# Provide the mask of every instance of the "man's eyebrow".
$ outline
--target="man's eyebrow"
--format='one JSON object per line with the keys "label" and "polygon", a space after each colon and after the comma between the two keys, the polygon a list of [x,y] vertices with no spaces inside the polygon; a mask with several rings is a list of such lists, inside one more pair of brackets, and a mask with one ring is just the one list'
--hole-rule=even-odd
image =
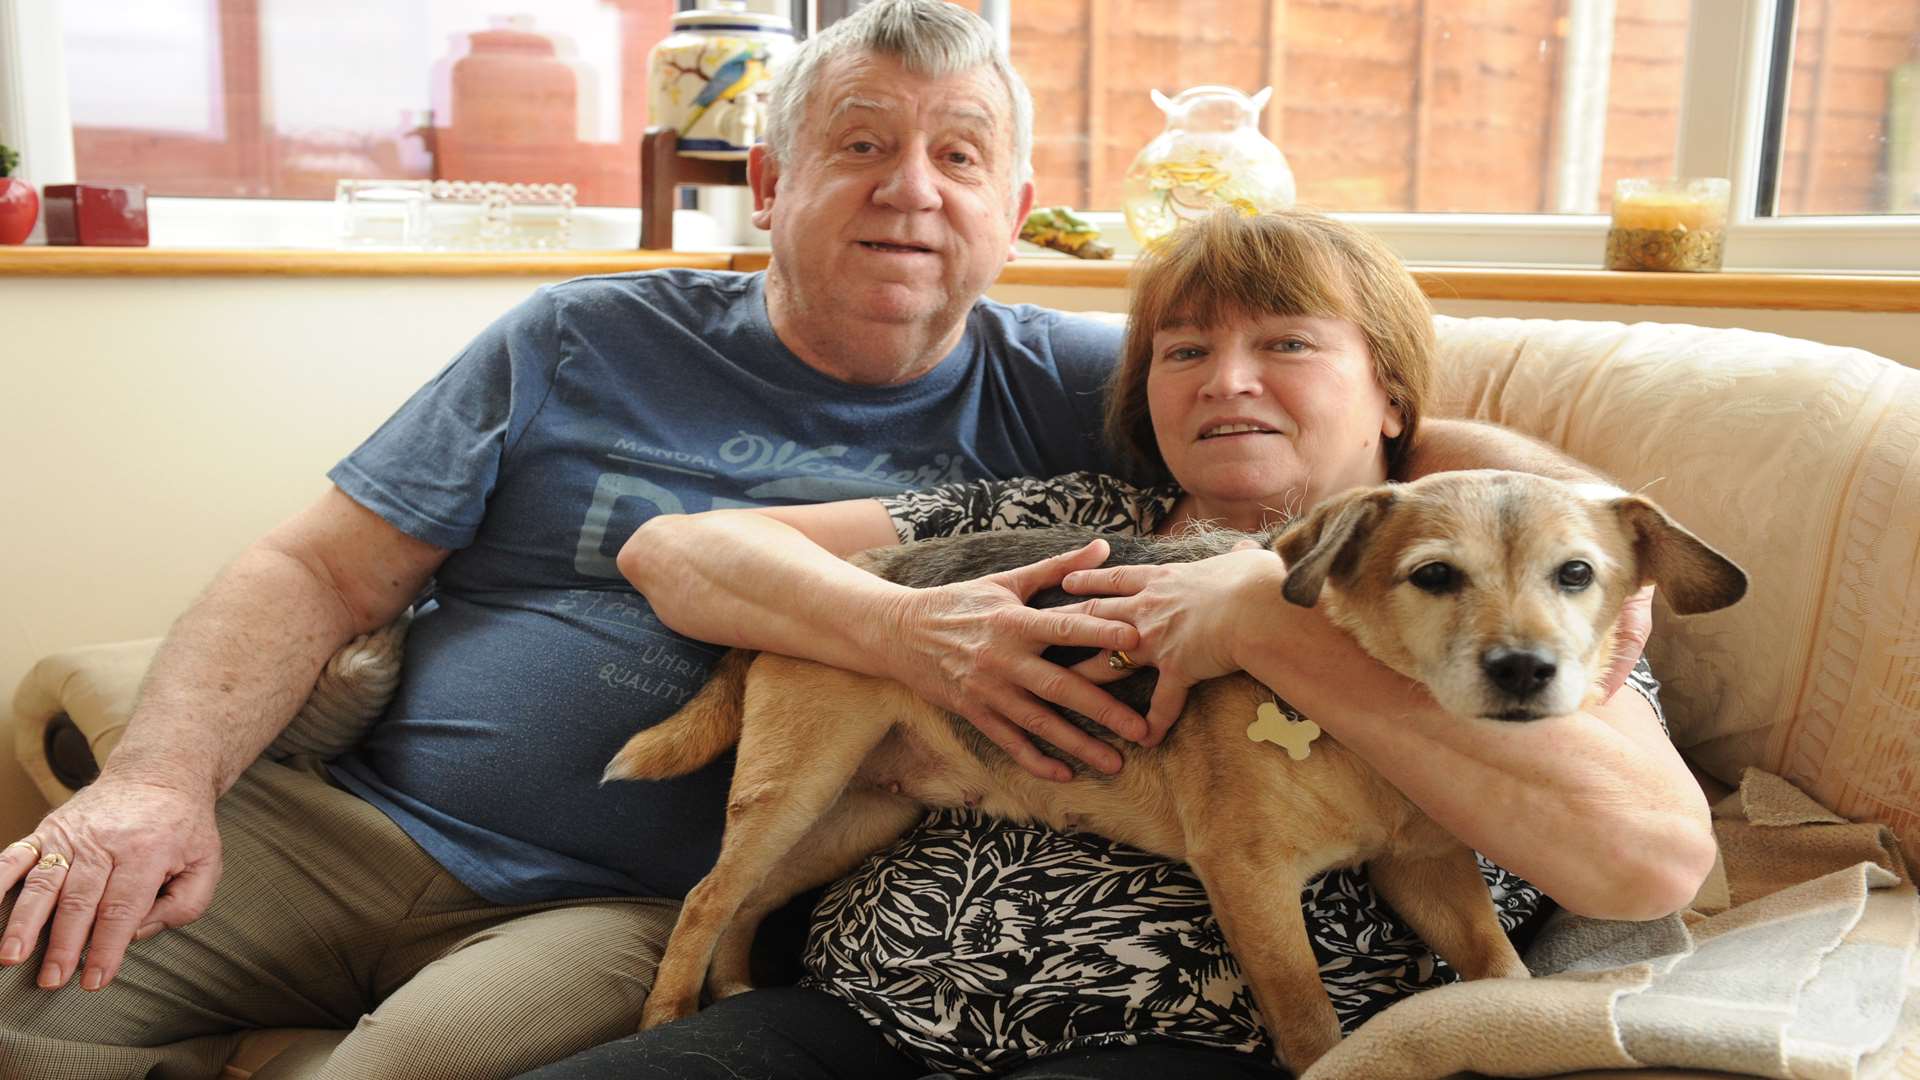
{"label": "man's eyebrow", "polygon": [[[990,111],[978,105],[963,103],[953,103],[941,109],[942,120],[957,121],[988,128],[993,126],[995,118]],[[897,104],[875,99],[859,97],[848,97],[835,104],[829,116],[829,124],[838,123],[847,113],[857,110],[867,110],[888,113],[900,111]]]}
{"label": "man's eyebrow", "polygon": [[858,109],[886,112],[897,111],[897,106],[880,100],[857,97],[850,97],[842,100],[835,105],[829,117],[829,123],[836,123],[848,112]]}

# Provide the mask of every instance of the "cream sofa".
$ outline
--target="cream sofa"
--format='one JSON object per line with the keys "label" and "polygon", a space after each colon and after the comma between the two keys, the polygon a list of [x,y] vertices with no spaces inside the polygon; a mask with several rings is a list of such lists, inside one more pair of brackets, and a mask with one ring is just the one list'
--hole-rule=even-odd
{"label": "cream sofa", "polygon": [[[1920,562],[1920,372],[1864,352],[1753,332],[1674,325],[1441,317],[1441,374],[1434,414],[1495,420],[1553,443],[1661,502],[1673,515],[1748,568],[1753,584],[1747,599],[1727,611],[1682,621],[1659,609],[1649,655],[1660,677],[1674,738],[1703,777],[1732,785],[1749,765],[1776,772],[1842,815],[1887,823],[1900,832],[1910,861],[1920,848]],[[14,741],[21,761],[50,803],[69,794],[50,766],[46,747],[62,733],[102,756],[116,741],[152,641],[50,656],[25,679],[15,700]]]}

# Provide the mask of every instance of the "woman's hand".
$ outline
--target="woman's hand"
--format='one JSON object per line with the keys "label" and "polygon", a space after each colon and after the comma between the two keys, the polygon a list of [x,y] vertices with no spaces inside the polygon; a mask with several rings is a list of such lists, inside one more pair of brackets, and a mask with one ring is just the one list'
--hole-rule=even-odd
{"label": "woman's hand", "polygon": [[103,776],[48,814],[27,837],[0,852],[0,896],[18,886],[20,892],[0,942],[0,965],[10,966],[28,958],[51,918],[51,929],[38,980],[39,986],[55,990],[70,981],[84,949],[88,966],[80,985],[97,991],[115,976],[129,943],[194,920],[206,909],[221,871],[221,849],[211,796],[165,785]]}
{"label": "woman's hand", "polygon": [[[1189,689],[1199,682],[1241,669],[1234,648],[1262,625],[1261,612],[1267,605],[1286,603],[1279,594],[1286,568],[1277,555],[1248,540],[1229,553],[1190,563],[1129,566],[1077,571],[1066,576],[1062,588],[1071,593],[1099,597],[1063,609],[1130,624],[1140,635],[1139,647],[1123,647],[1139,665],[1156,667],[1160,676],[1146,720],[1148,746],[1157,745],[1180,715]],[[1108,666],[1104,658],[1077,666],[1082,675],[1109,681],[1118,675],[1101,673]]]}
{"label": "woman's hand", "polygon": [[1148,736],[1149,723],[1077,671],[1055,665],[1038,655],[1054,644],[1132,651],[1141,638],[1128,623],[1073,610],[1081,605],[1047,609],[1031,609],[1026,603],[1036,592],[1059,584],[1070,572],[1100,565],[1108,555],[1108,544],[1100,541],[1043,561],[982,578],[908,592],[887,624],[890,646],[887,673],[929,701],[965,718],[1036,777],[1064,781],[1072,778],[1068,766],[1037,749],[1029,733],[1097,769],[1113,774],[1122,766],[1118,752],[1048,709],[1047,702],[1084,714],[1126,738],[1140,742]]}
{"label": "woman's hand", "polygon": [[1655,585],[1649,584],[1626,599],[1616,623],[1615,655],[1612,665],[1602,679],[1600,689],[1600,701],[1608,701],[1622,687],[1643,653],[1652,631],[1652,611]]}

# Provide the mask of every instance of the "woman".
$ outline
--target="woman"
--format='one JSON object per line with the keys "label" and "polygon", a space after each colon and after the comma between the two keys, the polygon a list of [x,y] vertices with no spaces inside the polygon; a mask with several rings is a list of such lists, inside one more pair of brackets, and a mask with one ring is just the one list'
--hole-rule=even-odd
{"label": "woman", "polygon": [[[667,624],[698,637],[788,653],[897,678],[1018,750],[1009,718],[1036,710],[1020,684],[1152,742],[1166,729],[1192,682],[1245,669],[1368,760],[1435,819],[1492,859],[1483,870],[1510,930],[1541,912],[1543,893],[1585,915],[1650,918],[1684,905],[1713,862],[1704,799],[1665,737],[1643,666],[1634,687],[1589,712],[1519,727],[1449,723],[1422,690],[1381,667],[1317,615],[1276,599],[1285,568],[1266,550],[1246,550],[1195,565],[1094,570],[1104,545],[991,579],[916,593],[851,570],[834,555],[961,530],[1070,523],[1163,534],[1200,521],[1259,530],[1342,489],[1381,482],[1400,471],[1420,422],[1433,358],[1431,314],[1420,291],[1391,253],[1355,229],[1314,214],[1220,215],[1182,231],[1140,272],[1108,428],[1158,482],[1143,487],[1096,475],[962,485],[879,500],[656,520],[636,534],[621,563]],[[917,1076],[933,1068],[1023,1076],[1271,1075],[1263,1033],[1196,881],[1183,866],[1098,838],[939,811],[831,891],[816,911],[804,987],[740,995],[687,1020],[555,1065],[540,1077],[660,1075]],[[1356,871],[1340,871],[1314,882],[1303,897],[1327,986],[1348,1029],[1406,992],[1447,980],[1423,946],[1396,923]],[[1115,675],[1104,656],[1061,675],[1034,654],[1048,642],[1102,645],[1162,671],[1144,732],[1108,707],[1093,682]],[[989,648],[1007,649],[1014,682],[975,698],[967,666]],[[1099,597],[1038,621],[1016,602],[1063,577],[1067,590]],[[1095,765],[1111,748],[1040,722],[1034,731]],[[1020,627],[1025,643],[994,643],[1000,622]],[[806,606],[760,599],[816,596]]]}

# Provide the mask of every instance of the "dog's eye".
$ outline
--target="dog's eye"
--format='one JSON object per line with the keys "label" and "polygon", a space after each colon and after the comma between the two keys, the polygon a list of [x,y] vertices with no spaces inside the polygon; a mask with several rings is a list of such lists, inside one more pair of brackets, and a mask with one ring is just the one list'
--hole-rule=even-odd
{"label": "dog's eye", "polygon": [[1419,589],[1436,595],[1453,591],[1461,587],[1462,575],[1456,568],[1443,562],[1431,562],[1420,566],[1413,570],[1407,580]]}
{"label": "dog's eye", "polygon": [[1562,565],[1557,572],[1557,580],[1561,587],[1569,591],[1579,591],[1588,587],[1593,582],[1593,569],[1588,563],[1575,560]]}

